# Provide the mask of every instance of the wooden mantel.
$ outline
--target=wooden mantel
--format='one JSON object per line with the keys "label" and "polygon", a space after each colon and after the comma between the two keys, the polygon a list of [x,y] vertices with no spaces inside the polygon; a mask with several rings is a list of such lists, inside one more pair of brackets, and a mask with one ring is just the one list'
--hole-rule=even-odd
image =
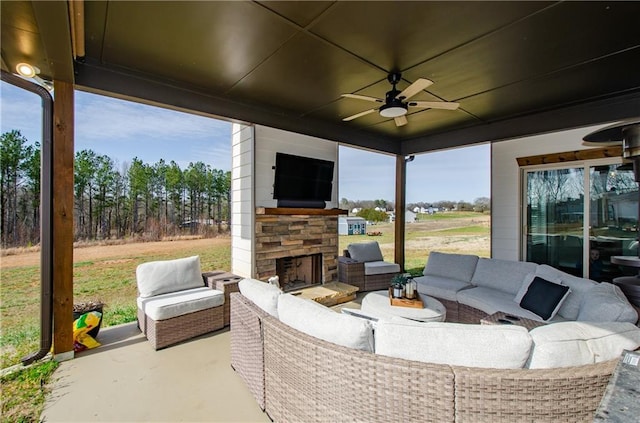
{"label": "wooden mantel", "polygon": [[323,215],[328,216],[347,215],[349,211],[335,208],[333,209],[325,209],[303,208],[271,208],[260,207],[256,208],[256,215]]}

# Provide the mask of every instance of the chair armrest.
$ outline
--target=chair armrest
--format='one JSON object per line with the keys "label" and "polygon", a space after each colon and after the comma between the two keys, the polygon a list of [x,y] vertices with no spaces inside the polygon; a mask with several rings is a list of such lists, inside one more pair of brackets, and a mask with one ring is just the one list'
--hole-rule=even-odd
{"label": "chair armrest", "polygon": [[223,292],[225,297],[224,308],[224,325],[228,326],[230,322],[230,294],[234,292],[239,292],[238,282],[244,278],[228,272],[222,271],[213,271],[211,272],[206,272],[202,274],[205,283],[209,288],[218,290]]}
{"label": "chair armrest", "polygon": [[351,258],[340,256],[338,258],[338,278],[341,282],[356,286],[357,286],[361,292],[364,288],[364,262],[360,262]]}

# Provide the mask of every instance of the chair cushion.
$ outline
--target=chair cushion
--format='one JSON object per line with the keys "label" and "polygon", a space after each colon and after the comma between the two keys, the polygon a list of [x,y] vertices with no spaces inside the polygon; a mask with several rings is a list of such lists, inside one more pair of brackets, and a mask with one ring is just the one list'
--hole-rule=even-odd
{"label": "chair cushion", "polygon": [[284,323],[302,332],[320,339],[347,347],[372,352],[374,347],[373,329],[370,321],[345,314],[339,314],[328,308],[313,301],[297,297],[290,294],[281,294],[278,299],[278,312],[280,320]]}
{"label": "chair cushion", "polygon": [[539,277],[537,275],[529,285],[526,292],[519,303],[521,307],[534,313],[546,321],[554,317],[558,311],[562,303],[570,293],[570,288],[566,286],[551,282]]}
{"label": "chair cushion", "polygon": [[172,260],[148,262],[139,265],[136,270],[136,279],[139,296],[145,298],[167,293],[180,291],[204,286],[204,281],[202,275],[199,256],[193,256],[191,257]]}
{"label": "chair cushion", "polygon": [[418,290],[421,294],[452,301],[456,301],[457,300],[456,296],[457,292],[463,289],[473,287],[470,283],[446,277],[428,275],[428,276],[413,277],[416,282],[417,282]]}
{"label": "chair cushion", "polygon": [[365,262],[364,265],[365,271],[365,275],[375,275],[393,273],[400,273],[400,266],[395,263],[390,263],[382,261],[372,261],[370,262]]}
{"label": "chair cushion", "polygon": [[479,258],[471,283],[477,286],[482,286],[491,288],[516,295],[520,289],[525,278],[530,273],[535,272],[537,264],[529,262],[514,261],[495,259]]}
{"label": "chair cushion", "polygon": [[596,363],[617,358],[622,354],[623,350],[634,350],[640,346],[640,329],[629,322],[560,322],[535,328],[530,332],[534,345],[527,367],[532,368],[548,368],[577,366]]}
{"label": "chair cushion", "polygon": [[278,304],[278,297],[283,293],[277,287],[271,284],[254,279],[247,278],[242,280],[238,283],[238,287],[241,294],[250,300],[267,313],[277,318],[278,314],[277,306]]}
{"label": "chair cushion", "polygon": [[431,252],[429,256],[423,272],[423,276],[437,276],[450,278],[466,282],[470,282],[473,276],[478,260],[478,256],[472,255],[454,254],[435,252]]}
{"label": "chair cushion", "polygon": [[558,278],[563,285],[569,286],[571,291],[562,304],[557,314],[568,320],[577,320],[583,297],[588,290],[597,285],[596,281],[571,275],[561,271],[548,265],[539,265],[536,269],[535,274],[540,276],[550,281],[555,282]]}
{"label": "chair cushion", "polygon": [[474,325],[451,323],[402,323],[398,321],[387,321],[379,320],[376,325],[375,338],[376,354],[405,359],[430,363],[489,368],[522,368],[528,360],[533,341],[525,327],[496,325]]}
{"label": "chair cushion", "polygon": [[360,243],[356,243],[348,245],[347,249],[351,258],[355,260],[360,262],[364,262],[383,261],[384,259],[377,240],[372,242]]}
{"label": "chair cushion", "polygon": [[[538,321],[542,321],[541,317],[530,311],[522,308],[519,304],[513,301],[513,295],[508,293],[490,288],[482,287],[473,287],[475,288],[466,289],[459,291],[456,296],[457,300],[460,304],[464,304],[482,311],[490,315],[499,311],[518,316]],[[557,315],[552,321],[561,320]]]}
{"label": "chair cushion", "polygon": [[635,323],[638,319],[638,315],[636,311],[626,298],[626,297],[619,287],[610,283],[602,282],[593,287],[585,293],[580,309],[579,313],[576,320],[581,321],[614,321]]}
{"label": "chair cushion", "polygon": [[207,309],[220,306],[224,304],[224,292],[211,289],[207,287],[201,287],[149,297],[137,297],[137,305],[147,316],[156,321],[164,320]]}

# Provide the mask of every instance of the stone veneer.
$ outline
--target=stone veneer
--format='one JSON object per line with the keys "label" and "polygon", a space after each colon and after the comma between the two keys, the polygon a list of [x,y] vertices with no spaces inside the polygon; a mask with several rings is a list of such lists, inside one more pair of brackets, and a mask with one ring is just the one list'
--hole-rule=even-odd
{"label": "stone veneer", "polygon": [[271,214],[263,208],[257,208],[255,218],[255,259],[256,277],[262,281],[276,275],[276,259],[286,257],[296,257],[314,254],[322,254],[322,283],[337,281],[338,277],[337,267],[338,261],[338,216],[321,214]]}

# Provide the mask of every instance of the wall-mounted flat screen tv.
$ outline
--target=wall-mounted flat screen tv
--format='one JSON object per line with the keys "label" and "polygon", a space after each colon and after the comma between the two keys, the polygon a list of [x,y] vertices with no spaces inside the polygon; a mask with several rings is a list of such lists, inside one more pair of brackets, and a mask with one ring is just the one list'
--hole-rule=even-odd
{"label": "wall-mounted flat screen tv", "polygon": [[278,152],[276,155],[274,189],[273,198],[278,200],[278,207],[325,208],[325,201],[330,201],[332,196],[332,189],[334,162],[330,161],[287,154]]}

